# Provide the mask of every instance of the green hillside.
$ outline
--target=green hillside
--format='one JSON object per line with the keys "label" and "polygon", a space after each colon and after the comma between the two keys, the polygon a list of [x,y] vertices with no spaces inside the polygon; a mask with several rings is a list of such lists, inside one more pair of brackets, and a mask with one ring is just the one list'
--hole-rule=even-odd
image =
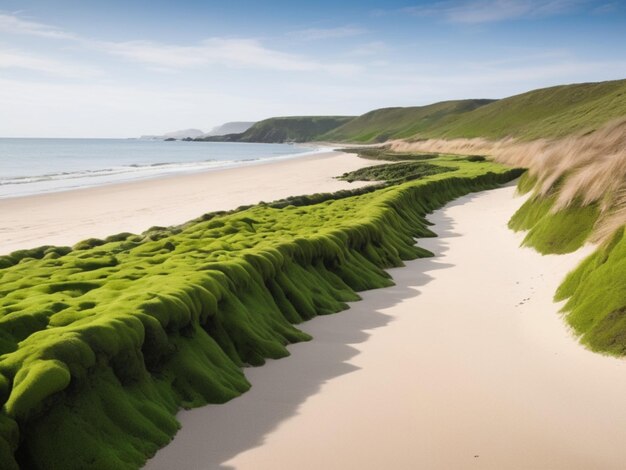
{"label": "green hillside", "polygon": [[374,110],[356,118],[322,136],[322,140],[361,142],[365,143],[372,142],[382,142],[391,138],[407,138],[449,122],[457,116],[465,114],[492,102],[492,100],[473,99],[473,100],[446,101],[425,106],[385,108]]}
{"label": "green hillside", "polygon": [[439,138],[468,138],[481,137],[496,139],[510,136],[526,140],[548,137],[561,137],[578,132],[596,129],[607,122],[626,115],[626,80],[565,85],[535,90],[499,100],[473,99],[440,102],[424,106],[384,108],[375,110],[358,117],[328,116],[276,117],[258,122],[244,133],[202,138],[195,140],[247,142],[325,141],[367,143],[383,142],[390,139]]}
{"label": "green hillside", "polygon": [[529,140],[545,137],[560,137],[581,131],[594,129],[611,120],[626,115],[626,80],[589,83],[558,86],[531,91],[500,100],[479,108],[469,113],[457,115],[454,120],[416,132],[414,136],[425,137],[455,138],[460,137],[483,137],[496,139],[511,136]]}
{"label": "green hillside", "polygon": [[295,117],[278,117],[266,119],[255,124],[245,132],[241,134],[232,134],[223,136],[203,138],[197,140],[212,141],[255,142],[267,143],[274,142],[302,142],[318,140],[321,135],[330,131],[355,118],[351,116],[297,116]]}

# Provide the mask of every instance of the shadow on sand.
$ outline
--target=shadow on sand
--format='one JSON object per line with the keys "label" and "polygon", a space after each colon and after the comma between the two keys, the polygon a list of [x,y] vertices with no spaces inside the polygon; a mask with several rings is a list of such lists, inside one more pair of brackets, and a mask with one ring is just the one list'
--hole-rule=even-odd
{"label": "shadow on sand", "polygon": [[[263,444],[265,436],[289,418],[297,414],[301,404],[318,392],[324,383],[336,377],[351,373],[360,368],[347,362],[359,352],[353,345],[367,341],[370,331],[388,325],[394,318],[381,312],[405,300],[419,295],[419,289],[432,279],[427,272],[453,267],[438,260],[439,256],[447,250],[447,239],[458,236],[454,231],[453,220],[438,210],[428,218],[436,224],[431,228],[440,236],[427,240],[427,248],[435,253],[435,257],[407,262],[405,267],[390,270],[396,285],[379,290],[362,292],[363,301],[352,303],[350,309],[333,315],[315,318],[299,326],[314,337],[313,341],[289,346],[291,356],[277,361],[269,361],[263,367],[246,369],[246,375],[252,384],[251,390],[239,397],[223,405],[210,405],[197,409],[181,412],[178,417],[183,426],[172,443],[159,451],[146,467],[152,470],[170,469],[193,470],[209,469],[229,470],[234,467],[223,464],[239,454]],[[449,206],[469,203],[475,195],[469,195],[452,202]]]}

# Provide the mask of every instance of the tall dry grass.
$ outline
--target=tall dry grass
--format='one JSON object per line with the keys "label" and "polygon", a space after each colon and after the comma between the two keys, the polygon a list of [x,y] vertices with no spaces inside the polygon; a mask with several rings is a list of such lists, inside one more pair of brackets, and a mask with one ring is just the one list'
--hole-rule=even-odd
{"label": "tall dry grass", "polygon": [[390,143],[392,149],[398,151],[419,151],[490,155],[495,161],[514,166],[528,168],[530,175],[537,178],[536,192],[540,195],[556,192],[556,201],[553,210],[558,211],[576,202],[585,205],[598,202],[602,214],[596,226],[593,236],[593,241],[601,241],[605,239],[626,223],[626,118],[620,118],[591,133],[554,140],[543,139],[529,142],[520,142],[513,139],[505,139],[498,141],[491,141],[484,139],[463,139],[445,140],[433,139],[414,142],[394,141]]}

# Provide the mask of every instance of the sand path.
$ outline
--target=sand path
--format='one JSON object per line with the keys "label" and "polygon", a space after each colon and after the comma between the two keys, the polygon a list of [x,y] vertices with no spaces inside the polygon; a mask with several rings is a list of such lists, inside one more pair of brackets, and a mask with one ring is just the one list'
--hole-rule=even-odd
{"label": "sand path", "polygon": [[391,270],[397,286],[363,293],[363,301],[354,303],[349,311],[308,321],[302,328],[316,337],[312,342],[290,346],[292,356],[245,372],[254,386],[248,393],[224,405],[212,405],[178,414],[183,426],[173,442],[148,463],[147,469],[239,469],[243,470],[308,469],[522,469],[527,470],[626,469],[626,362],[585,351],[571,336],[551,300],[559,281],[590,249],[566,256],[542,256],[531,250],[517,248],[522,237],[507,230],[506,221],[522,201],[514,198],[512,186],[463,197],[430,216],[440,237],[419,242],[438,256],[408,263],[405,268]]}

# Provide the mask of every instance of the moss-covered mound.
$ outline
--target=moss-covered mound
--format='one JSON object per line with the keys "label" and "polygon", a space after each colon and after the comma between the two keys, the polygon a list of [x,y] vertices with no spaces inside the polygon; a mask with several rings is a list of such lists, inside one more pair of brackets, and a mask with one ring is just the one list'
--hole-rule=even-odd
{"label": "moss-covered mound", "polygon": [[174,417],[178,408],[225,402],[250,388],[240,367],[262,364],[265,359],[287,356],[286,344],[310,339],[293,325],[316,315],[334,313],[347,307],[345,302],[359,299],[355,291],[391,285],[384,268],[401,265],[403,260],[430,254],[414,245],[414,237],[431,235],[424,217],[429,211],[462,194],[491,187],[514,178],[520,173],[493,163],[443,160],[437,163],[454,170],[402,184],[337,198],[321,197],[322,203],[278,208],[265,204],[222,215],[212,215],[172,229],[156,227],[140,236],[127,234],[81,243],[70,249],[40,249],[2,257],[0,296],[0,456],[1,468],[65,469],[135,469],[174,435],[179,425]]}
{"label": "moss-covered mound", "polygon": [[384,181],[393,183],[409,181],[426,177],[432,175],[449,171],[453,171],[455,169],[419,162],[409,161],[411,162],[405,162],[377,165],[363,168],[343,174],[340,179],[350,182],[357,181]]}

